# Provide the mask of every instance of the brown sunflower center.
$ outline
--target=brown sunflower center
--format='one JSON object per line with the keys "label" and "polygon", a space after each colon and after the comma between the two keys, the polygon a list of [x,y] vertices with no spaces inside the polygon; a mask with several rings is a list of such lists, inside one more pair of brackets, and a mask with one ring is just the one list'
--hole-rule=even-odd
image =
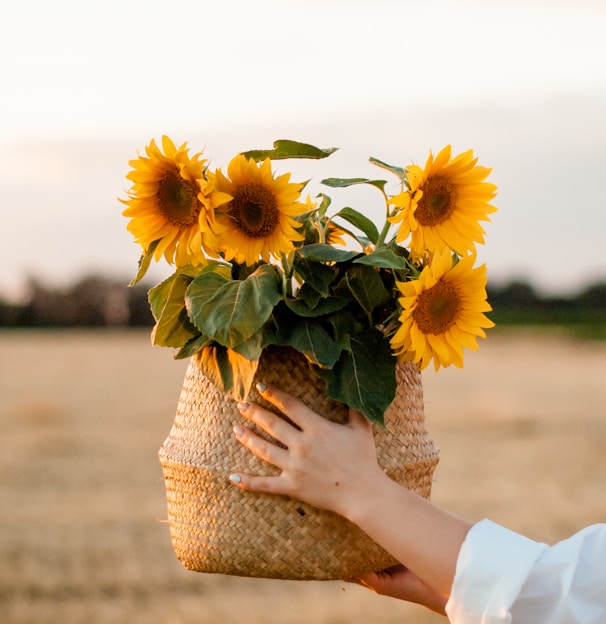
{"label": "brown sunflower center", "polygon": [[277,201],[273,193],[262,185],[251,183],[247,183],[237,187],[230,204],[229,213],[241,231],[251,238],[262,238],[272,233],[279,224],[279,211]]}
{"label": "brown sunflower center", "polygon": [[455,206],[457,197],[456,187],[447,176],[430,176],[422,187],[423,194],[415,212],[415,216],[419,223],[424,226],[434,226],[439,224],[449,217]]}
{"label": "brown sunflower center", "polygon": [[458,313],[460,304],[457,289],[447,282],[439,281],[432,287],[421,293],[418,298],[416,307],[412,315],[415,322],[421,331],[425,334],[441,334],[448,330],[452,325]]}
{"label": "brown sunflower center", "polygon": [[197,198],[199,191],[198,185],[193,181],[185,180],[180,176],[178,171],[172,171],[167,173],[159,182],[156,196],[159,209],[168,222],[178,226],[189,226],[193,225],[197,222],[201,207],[201,205]]}

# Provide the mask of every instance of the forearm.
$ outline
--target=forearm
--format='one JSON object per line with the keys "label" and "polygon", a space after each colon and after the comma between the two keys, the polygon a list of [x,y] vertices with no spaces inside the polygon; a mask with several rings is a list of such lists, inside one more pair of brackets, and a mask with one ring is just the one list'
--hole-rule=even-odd
{"label": "forearm", "polygon": [[423,498],[407,490],[382,473],[363,485],[358,496],[339,511],[403,564],[428,584],[444,594],[449,594],[454,577],[459,550],[472,524],[433,505]]}

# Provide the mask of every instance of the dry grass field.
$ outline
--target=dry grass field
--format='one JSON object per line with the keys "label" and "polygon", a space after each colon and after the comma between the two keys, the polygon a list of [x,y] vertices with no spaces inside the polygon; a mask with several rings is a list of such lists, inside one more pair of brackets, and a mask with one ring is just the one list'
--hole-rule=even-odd
{"label": "dry grass field", "polygon": [[[0,620],[8,624],[144,623],[181,624],[375,624],[444,622],[420,607],[377,596],[359,587],[341,582],[290,582],[206,575],[184,571],[174,556],[165,519],[164,489],[156,452],[170,428],[186,363],[173,361],[169,350],[151,348],[147,331],[109,331],[73,332],[16,331],[0,333]],[[550,542],[563,538],[587,524],[606,520],[606,343],[577,342],[551,334],[493,331],[478,353],[469,353],[465,370],[452,369],[424,375],[428,427],[441,449],[441,461],[435,476],[433,500],[470,519],[491,518],[532,537]]]}

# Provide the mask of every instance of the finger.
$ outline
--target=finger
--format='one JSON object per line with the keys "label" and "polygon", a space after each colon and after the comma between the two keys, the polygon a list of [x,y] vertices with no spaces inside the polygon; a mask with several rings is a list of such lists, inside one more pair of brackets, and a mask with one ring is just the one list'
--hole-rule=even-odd
{"label": "finger", "polygon": [[291,395],[273,386],[268,385],[264,383],[259,383],[256,387],[262,397],[276,407],[292,420],[296,425],[303,429],[313,423],[319,421],[324,421],[324,419],[309,408],[302,402],[295,398]]}
{"label": "finger", "polygon": [[285,494],[283,483],[280,476],[255,476],[242,473],[234,473],[229,476],[230,483],[243,490],[260,492],[261,493]]}
{"label": "finger", "polygon": [[286,459],[288,454],[287,450],[278,446],[256,434],[248,428],[238,425],[233,426],[234,433],[239,442],[241,443],[259,458],[279,468],[283,468]]}
{"label": "finger", "polygon": [[350,579],[345,579],[349,582],[354,583],[367,588],[368,589],[372,589],[377,586],[378,580],[378,574],[375,572],[368,572],[363,574],[359,577]]}
{"label": "finger", "polygon": [[239,412],[244,416],[249,419],[278,441],[288,446],[294,435],[300,432],[296,428],[279,416],[257,404],[253,404],[246,402],[241,402],[237,404]]}

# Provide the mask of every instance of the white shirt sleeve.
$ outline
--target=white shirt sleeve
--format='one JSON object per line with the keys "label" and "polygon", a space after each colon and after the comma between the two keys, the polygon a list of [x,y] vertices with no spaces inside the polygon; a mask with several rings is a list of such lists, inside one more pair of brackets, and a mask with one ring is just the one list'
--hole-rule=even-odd
{"label": "white shirt sleeve", "polygon": [[452,624],[604,624],[606,620],[606,524],[593,525],[584,529],[570,538],[551,547],[531,540],[484,519],[472,527],[459,553],[455,577],[446,610]]}

